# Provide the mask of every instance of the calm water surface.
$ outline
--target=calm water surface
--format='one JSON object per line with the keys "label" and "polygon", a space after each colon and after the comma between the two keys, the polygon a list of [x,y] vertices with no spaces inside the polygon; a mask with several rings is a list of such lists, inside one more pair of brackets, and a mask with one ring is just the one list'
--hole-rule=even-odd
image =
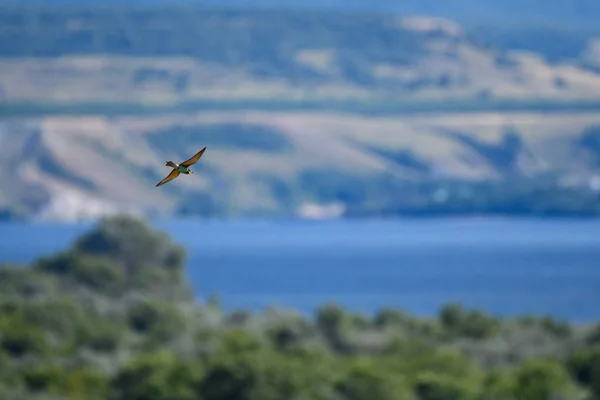
{"label": "calm water surface", "polygon": [[[390,222],[377,221],[295,222],[249,222],[162,221],[154,223],[155,227],[171,234],[189,250],[188,275],[199,298],[218,293],[225,308],[257,309],[273,304],[283,307],[292,307],[308,312],[328,301],[337,302],[359,311],[370,312],[384,306],[398,307],[423,315],[433,315],[445,302],[458,301],[470,307],[478,307],[502,315],[542,313],[578,321],[600,320],[600,221],[488,220],[403,220]],[[12,224],[0,224],[0,261],[28,262],[42,255],[64,249],[81,233],[89,229],[91,225],[45,224]]]}

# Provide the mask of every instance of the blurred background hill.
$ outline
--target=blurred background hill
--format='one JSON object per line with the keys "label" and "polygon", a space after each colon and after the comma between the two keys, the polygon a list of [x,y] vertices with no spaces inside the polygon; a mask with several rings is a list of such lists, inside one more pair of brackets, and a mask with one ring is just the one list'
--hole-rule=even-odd
{"label": "blurred background hill", "polygon": [[[490,0],[477,1],[473,0],[434,0],[422,1],[412,0],[397,2],[382,0],[325,0],[321,1],[313,0],[302,1],[296,0],[178,0],[174,3],[215,7],[268,8],[318,9],[349,11],[390,12],[402,14],[427,14],[456,19],[462,22],[470,20],[477,23],[492,22],[498,24],[509,25],[517,23],[556,23],[560,25],[582,26],[595,27],[594,22],[600,12],[597,2],[590,0],[558,0],[548,3],[537,0],[504,0],[500,1]],[[52,4],[67,5],[82,4],[87,6],[100,4],[155,5],[174,4],[171,0],[129,0],[123,1],[109,0],[102,2],[98,0],[20,0],[1,0],[0,3],[39,4]]]}
{"label": "blurred background hill", "polygon": [[[3,1],[0,6],[0,160],[1,214],[7,218],[74,220],[119,211],[141,212],[151,215],[250,216],[345,216],[458,214],[595,215],[598,211],[600,140],[600,32],[585,21],[600,13],[595,2],[555,2],[544,8],[533,2],[474,2],[379,4],[354,3],[292,4],[245,3],[173,2],[80,3],[56,1],[48,3]],[[152,185],[166,175],[165,160],[183,160],[207,144],[209,148],[195,176],[156,191]],[[505,17],[507,12],[524,19]]]}

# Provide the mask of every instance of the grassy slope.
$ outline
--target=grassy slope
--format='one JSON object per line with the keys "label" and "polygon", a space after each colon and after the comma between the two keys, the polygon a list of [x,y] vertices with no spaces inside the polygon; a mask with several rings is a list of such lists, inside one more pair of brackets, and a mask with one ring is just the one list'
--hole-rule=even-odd
{"label": "grassy slope", "polygon": [[[583,138],[586,131],[600,125],[600,117],[595,113],[545,115],[541,113],[455,113],[393,117],[375,117],[325,112],[217,111],[205,113],[107,119],[103,117],[48,117],[40,123],[41,134],[15,121],[11,128],[22,133],[4,140],[10,145],[0,151],[0,160],[6,166],[0,176],[4,182],[9,182],[8,166],[18,158],[24,160],[19,171],[23,186],[30,185],[55,200],[50,214],[66,215],[79,209],[130,209],[170,213],[180,204],[199,205],[195,212],[238,214],[262,212],[292,214],[304,203],[343,200],[349,185],[356,187],[368,196],[375,195],[367,182],[390,174],[394,182],[425,181],[435,179],[470,180],[523,179],[550,174],[571,180],[571,184],[587,184],[588,173],[596,168],[597,153]],[[198,174],[183,177],[160,190],[153,187],[169,170],[163,165],[166,160],[181,161],[203,146],[208,146],[208,151],[196,168]],[[21,205],[27,214],[38,208],[27,191],[11,192],[8,202]]]}

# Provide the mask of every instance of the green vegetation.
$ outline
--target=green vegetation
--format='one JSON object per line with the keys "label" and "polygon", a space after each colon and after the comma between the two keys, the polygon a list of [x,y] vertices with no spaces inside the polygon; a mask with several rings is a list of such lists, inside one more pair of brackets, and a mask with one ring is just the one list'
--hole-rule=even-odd
{"label": "green vegetation", "polygon": [[324,305],[311,320],[291,312],[274,309],[255,314],[239,311],[226,314],[214,300],[203,305],[195,302],[185,283],[185,253],[181,248],[140,221],[127,217],[115,217],[105,220],[62,253],[39,260],[28,267],[1,266],[0,271],[0,398],[17,399],[238,400],[314,399],[319,400],[480,400],[503,399],[507,400],[596,399],[600,397],[600,325],[581,327],[547,317],[527,316],[504,320],[477,310],[467,310],[457,304],[448,304],[434,320],[420,319],[396,309],[383,309],[373,316],[357,315],[332,304]]}

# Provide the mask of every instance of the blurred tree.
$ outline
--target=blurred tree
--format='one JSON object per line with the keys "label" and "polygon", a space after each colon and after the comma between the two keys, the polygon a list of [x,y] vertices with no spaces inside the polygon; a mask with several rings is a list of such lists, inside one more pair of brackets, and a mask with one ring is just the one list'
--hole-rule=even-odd
{"label": "blurred tree", "polygon": [[124,272],[122,268],[113,261],[105,257],[97,255],[91,255],[70,251],[50,257],[43,258],[36,262],[34,269],[59,276],[64,280],[68,280],[80,285],[103,293],[114,294],[123,289],[124,281]]}
{"label": "blurred tree", "polygon": [[260,356],[256,358],[257,380],[250,393],[253,400],[280,400],[293,399],[328,400],[332,390],[331,376],[313,363],[317,359],[304,359],[308,364],[297,361],[294,357],[286,356],[272,352],[262,352]]}
{"label": "blurred tree", "polygon": [[483,400],[495,400],[512,399],[515,392],[516,381],[510,371],[500,370],[491,370],[482,383],[482,392],[481,396]]}
{"label": "blurred tree", "polygon": [[279,321],[274,325],[269,327],[266,332],[276,350],[283,351],[292,348],[310,335],[311,329],[309,325],[302,318],[288,318]]}
{"label": "blurred tree", "polygon": [[185,320],[179,308],[172,304],[157,300],[143,300],[134,303],[128,310],[128,324],[135,333],[147,335],[154,345],[166,342],[174,338],[184,330],[185,326]]}
{"label": "blurred tree", "polygon": [[414,388],[416,394],[420,400],[465,400],[474,399],[476,392],[459,380],[442,375],[428,372],[424,372],[418,376]]}
{"label": "blurred tree", "polygon": [[567,322],[563,321],[558,321],[550,316],[546,316],[541,319],[541,325],[543,329],[550,333],[554,335],[562,338],[566,338],[570,336],[572,332],[571,328]]}
{"label": "blurred tree", "polygon": [[327,304],[317,310],[316,320],[316,324],[318,328],[332,348],[337,351],[343,353],[351,351],[346,339],[346,336],[349,320],[343,309],[336,305],[332,304]]}
{"label": "blurred tree", "polygon": [[475,339],[482,339],[491,337],[498,333],[500,326],[500,322],[496,319],[479,310],[473,310],[466,315],[463,322],[460,334],[467,337]]}
{"label": "blurred tree", "polygon": [[256,369],[252,360],[242,356],[235,361],[230,358],[214,359],[207,367],[205,378],[198,387],[198,393],[203,400],[239,400],[252,399],[252,391],[256,385],[258,379]]}
{"label": "blurred tree", "polygon": [[413,397],[410,388],[406,383],[402,375],[394,374],[390,370],[376,367],[375,363],[361,359],[352,362],[343,378],[336,385],[336,390],[344,399],[351,400],[369,400],[373,399],[384,400],[408,400]]}
{"label": "blurred tree", "polygon": [[377,311],[373,318],[372,325],[377,328],[396,327],[403,325],[409,321],[410,317],[405,314],[402,310],[398,309],[384,308],[378,311]]}
{"label": "blurred tree", "polygon": [[450,331],[458,331],[465,317],[465,312],[460,304],[456,303],[448,303],[441,309],[439,318],[441,323],[444,328]]}
{"label": "blurred tree", "polygon": [[46,393],[51,395],[81,400],[89,399],[94,400],[106,399],[108,392],[108,379],[106,375],[100,372],[86,368],[81,368],[68,370],[63,366],[56,364],[47,364],[25,369],[23,376],[26,387],[32,392]]}
{"label": "blurred tree", "polygon": [[587,387],[591,390],[594,399],[600,399],[600,344],[592,348],[586,348],[578,350],[569,356],[566,365],[572,377],[579,383]]}
{"label": "blurred tree", "polygon": [[157,351],[129,361],[117,374],[111,382],[111,399],[116,400],[196,400],[195,387],[202,380],[202,370],[199,365],[180,361],[172,354],[162,351]]}
{"label": "blurred tree", "polygon": [[207,400],[216,399],[285,400],[289,399],[329,400],[333,391],[334,370],[331,363],[335,361],[317,349],[308,349],[300,347],[289,349],[284,353],[276,352],[248,333],[238,330],[222,334],[221,343],[216,352],[210,355],[206,367],[206,375],[198,390],[200,397]]}
{"label": "blurred tree", "polygon": [[13,296],[18,298],[29,299],[50,295],[56,288],[56,282],[50,277],[43,276],[33,269],[29,268],[16,267],[5,265],[0,265],[0,294],[4,297]]}
{"label": "blurred tree", "polygon": [[47,340],[45,332],[41,329],[25,322],[20,315],[12,317],[0,317],[0,347],[5,353],[15,357],[21,357],[32,354],[36,355],[40,355],[49,350],[49,346]]}
{"label": "blurred tree", "polygon": [[592,328],[586,335],[586,336],[585,340],[587,344],[592,346],[596,345],[600,345],[600,323],[595,323]]}
{"label": "blurred tree", "polygon": [[439,317],[440,322],[448,334],[452,336],[462,336],[477,339],[483,339],[492,336],[497,333],[500,325],[498,320],[478,310],[467,311],[462,308],[462,306],[456,303],[451,303],[446,305],[441,309]]}
{"label": "blurred tree", "polygon": [[184,248],[174,244],[166,234],[154,231],[141,219],[127,216],[120,216],[103,219],[96,229],[84,235],[77,240],[73,249],[86,253],[112,257],[125,265],[130,273],[135,273],[144,266],[156,266],[165,268],[174,273],[179,277],[184,267],[186,254]]}
{"label": "blurred tree", "polygon": [[24,321],[45,331],[46,334],[50,335],[56,340],[66,342],[72,342],[76,341],[87,324],[87,321],[97,315],[87,312],[80,302],[74,297],[66,295],[61,298],[53,299],[48,299],[44,301],[22,303],[19,308],[19,312]]}
{"label": "blurred tree", "polygon": [[557,362],[551,360],[537,359],[528,361],[517,369],[515,373],[515,387],[513,395],[518,399],[529,400],[549,400],[558,395],[564,394],[570,382],[568,375],[563,367]]}

